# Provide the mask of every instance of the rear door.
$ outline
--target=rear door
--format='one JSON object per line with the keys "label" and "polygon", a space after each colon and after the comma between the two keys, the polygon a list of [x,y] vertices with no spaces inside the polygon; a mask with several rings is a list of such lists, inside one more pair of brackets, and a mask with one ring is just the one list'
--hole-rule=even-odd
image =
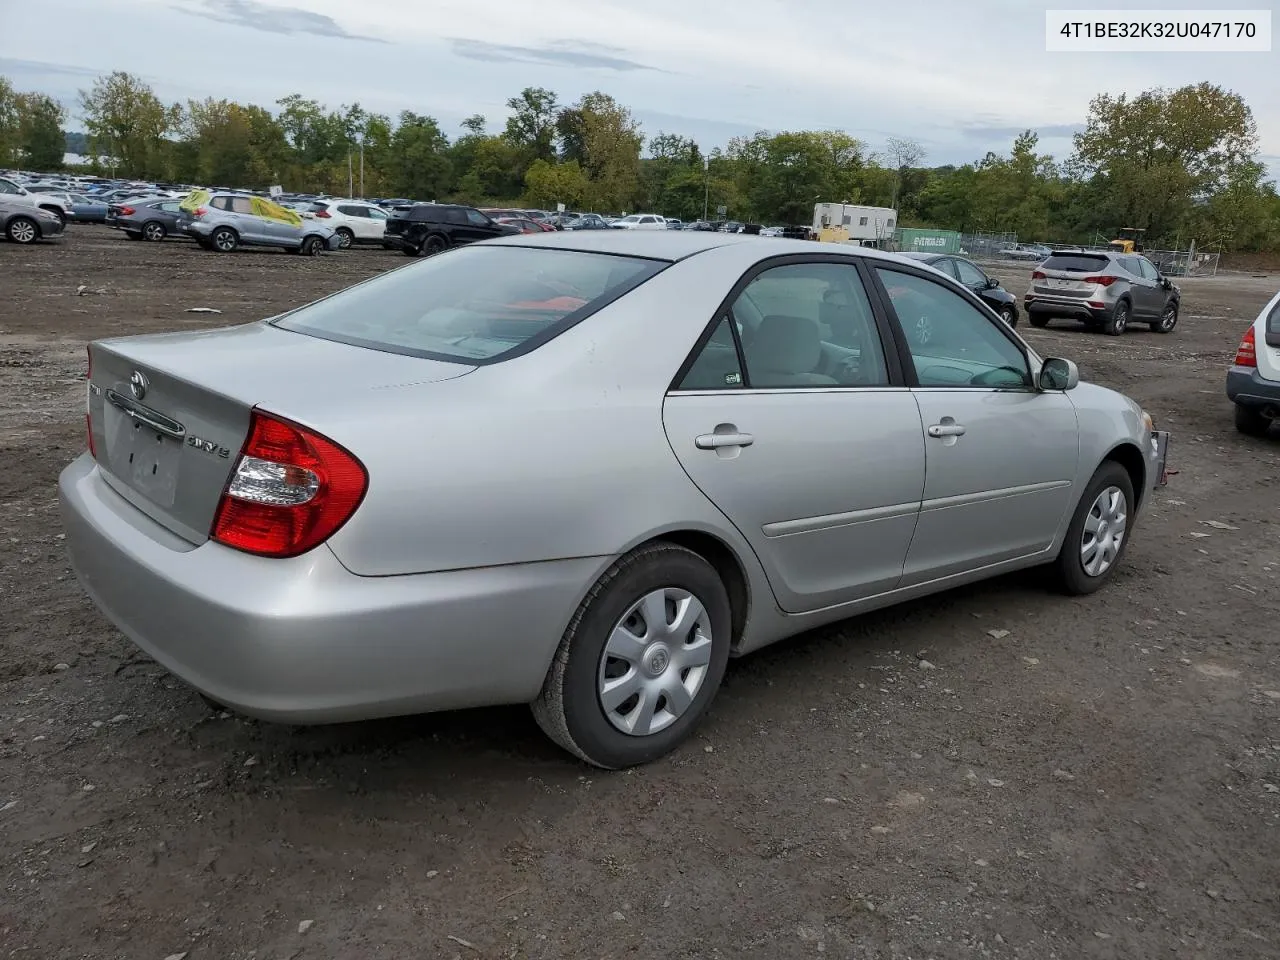
{"label": "rear door", "polygon": [[896,356],[884,349],[883,320],[874,316],[859,267],[849,259],[806,255],[765,262],[745,276],[728,312],[718,318],[678,376],[664,403],[663,422],[672,448],[690,478],[739,530],[760,559],[779,605],[788,612],[808,611],[892,590],[898,584],[914,528],[924,481],[925,451],[919,412],[910,391],[902,384]]}
{"label": "rear door", "polygon": [[1079,455],[1079,435],[1074,405],[1064,392],[1041,392],[1033,387],[1027,353],[1012,332],[960,292],[935,279],[893,265],[874,268],[913,363],[906,373],[919,408],[927,468],[920,513],[904,568],[903,587],[1042,552],[1050,546],[1074,498],[1073,486]]}
{"label": "rear door", "polygon": [[1153,277],[1147,278],[1144,274],[1141,263],[1143,258],[1136,256],[1121,256],[1115,258],[1116,263],[1124,272],[1124,278],[1129,284],[1133,310],[1135,318],[1147,319],[1158,315],[1162,306],[1162,298]]}

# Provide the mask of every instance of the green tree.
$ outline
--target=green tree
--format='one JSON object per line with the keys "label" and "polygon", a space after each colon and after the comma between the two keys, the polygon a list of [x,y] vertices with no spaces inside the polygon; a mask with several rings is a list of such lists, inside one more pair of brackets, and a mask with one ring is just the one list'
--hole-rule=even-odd
{"label": "green tree", "polygon": [[24,93],[18,97],[20,145],[25,154],[27,165],[37,170],[48,171],[61,169],[65,152],[65,139],[62,129],[65,112],[61,104],[50,96],[39,93]]}
{"label": "green tree", "polygon": [[107,156],[110,167],[125,175],[139,177],[159,177],[164,175],[167,162],[168,142],[165,136],[178,125],[181,114],[180,107],[164,105],[147,83],[126,72],[118,71],[96,80],[90,90],[80,92],[79,100],[91,149],[98,156]]}
{"label": "green tree", "polygon": [[1043,239],[1051,234],[1055,216],[1065,198],[1053,159],[1050,155],[1036,153],[1038,135],[1029,129],[1016,137],[1009,157],[1004,157],[990,153],[978,164],[970,186],[972,202],[970,212],[975,227],[981,231],[1015,232],[1022,239]]}
{"label": "green tree", "polygon": [[531,164],[525,175],[525,198],[527,203],[536,208],[555,209],[556,203],[564,203],[567,209],[579,208],[587,198],[591,190],[591,184],[577,161],[555,163],[539,158]]}
{"label": "green tree", "polygon": [[407,111],[400,114],[399,122],[387,145],[387,170],[390,190],[394,195],[433,200],[442,199],[449,188],[452,177],[448,139],[434,118]]}
{"label": "green tree", "polygon": [[[238,103],[208,98],[202,101],[189,101],[183,116],[184,146],[191,148],[190,156],[194,158],[194,172],[183,178],[209,184],[235,187],[251,185],[250,166],[252,157],[253,129],[248,114]],[[182,153],[185,167],[188,154],[184,149]]]}
{"label": "green tree", "polygon": [[20,143],[19,120],[19,105],[18,96],[11,83],[5,76],[0,76],[0,165],[8,166],[17,164]]}
{"label": "green tree", "polygon": [[519,96],[508,99],[507,106],[512,112],[506,123],[504,135],[511,145],[524,154],[530,163],[539,159],[550,161],[555,159],[556,122],[558,110],[556,94],[548,89],[536,87],[526,87]]}
{"label": "green tree", "polygon": [[598,209],[613,211],[631,209],[639,197],[639,164],[644,138],[639,125],[628,109],[620,105],[610,95],[597,91],[583,96],[573,108],[581,113],[583,159],[581,164],[591,182],[590,202]]}

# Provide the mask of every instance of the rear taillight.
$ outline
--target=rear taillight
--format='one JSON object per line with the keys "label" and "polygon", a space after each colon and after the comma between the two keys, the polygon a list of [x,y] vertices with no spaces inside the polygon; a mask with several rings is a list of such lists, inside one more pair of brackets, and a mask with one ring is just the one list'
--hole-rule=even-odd
{"label": "rear taillight", "polygon": [[86,392],[86,411],[85,415],[88,447],[89,454],[96,460],[96,452],[91,414],[92,408],[91,404],[92,388],[92,352],[86,347],[87,357]]}
{"label": "rear taillight", "polygon": [[331,214],[330,214],[325,210],[319,210],[314,213],[314,217],[325,219],[331,218]]}
{"label": "rear taillight", "polygon": [[205,216],[207,213],[207,209],[203,207],[197,207],[192,213],[193,217],[199,218]]}
{"label": "rear taillight", "polygon": [[128,206],[124,206],[119,208],[118,214],[122,216],[132,216],[136,212],[134,208]]}
{"label": "rear taillight", "polygon": [[1118,280],[1118,277],[1110,275],[1102,275],[1098,276],[1090,276],[1083,279],[1083,283],[1097,285],[1105,287],[1109,286]]}
{"label": "rear taillight", "polygon": [[1034,280],[1041,280],[1046,279],[1046,274],[1042,271],[1037,270],[1032,272],[1031,277]]}
{"label": "rear taillight", "polygon": [[210,538],[227,546],[262,556],[282,558],[300,555],[328,539],[352,516],[367,490],[368,478],[364,466],[347,450],[309,429],[255,409],[252,415],[249,434],[215,516]]}
{"label": "rear taillight", "polygon": [[1252,368],[1257,367],[1255,330],[1251,325],[1242,339],[1237,351],[1234,362],[1236,366]]}

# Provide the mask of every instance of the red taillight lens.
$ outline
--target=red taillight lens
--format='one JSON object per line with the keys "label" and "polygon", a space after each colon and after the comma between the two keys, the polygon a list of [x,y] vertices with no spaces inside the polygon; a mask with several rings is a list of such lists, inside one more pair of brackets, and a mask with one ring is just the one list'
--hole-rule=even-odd
{"label": "red taillight lens", "polygon": [[197,207],[192,213],[193,217],[199,218],[205,216],[207,213],[207,209],[203,207]]}
{"label": "red taillight lens", "polygon": [[1237,366],[1257,368],[1255,329],[1251,326],[1244,335],[1238,348],[1234,363]]}
{"label": "red taillight lens", "polygon": [[92,352],[86,347],[87,358],[86,391],[86,414],[85,414],[88,448],[90,454],[96,461],[96,452],[91,415],[92,377]]}
{"label": "red taillight lens", "polygon": [[331,214],[326,211],[328,210],[319,210],[314,213],[314,217],[325,219],[331,218]]}
{"label": "red taillight lens", "polygon": [[1046,279],[1046,274],[1042,271],[1037,270],[1032,272],[1031,277],[1034,280],[1039,280]]}
{"label": "red taillight lens", "polygon": [[136,212],[134,208],[127,206],[123,206],[119,208],[118,215],[123,216],[132,216]]}
{"label": "red taillight lens", "polygon": [[296,556],[316,547],[335,533],[353,514],[367,491],[368,477],[363,465],[347,450],[309,429],[258,410],[253,411],[249,434],[216,514],[210,536],[217,542],[257,555],[280,558]]}
{"label": "red taillight lens", "polygon": [[1091,276],[1084,278],[1083,283],[1099,285],[1105,287],[1109,286],[1118,280],[1118,277],[1109,275],[1103,275],[1099,276]]}

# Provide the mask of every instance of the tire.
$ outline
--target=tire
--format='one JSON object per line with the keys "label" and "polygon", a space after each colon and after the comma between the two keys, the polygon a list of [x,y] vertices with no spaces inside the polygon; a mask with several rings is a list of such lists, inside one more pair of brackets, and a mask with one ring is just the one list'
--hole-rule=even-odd
{"label": "tire", "polygon": [[[1077,506],[1058,556],[1053,564],[1053,578],[1057,587],[1068,595],[1086,595],[1100,589],[1110,578],[1122,560],[1133,529],[1135,496],[1129,473],[1118,463],[1107,459],[1096,470]],[[1097,554],[1089,552],[1090,543],[1086,542],[1086,523],[1095,512],[1103,522],[1103,529],[1109,537],[1114,537],[1117,521],[1113,510],[1115,493],[1124,499],[1120,503],[1120,537],[1118,546],[1111,540],[1110,560],[1092,572],[1086,568],[1086,557],[1092,562]],[[1098,531],[1091,531],[1092,545],[1098,546]],[[1098,548],[1103,551],[1102,561],[1106,561],[1107,540]]]}
{"label": "tire", "polygon": [[339,249],[348,249],[354,244],[354,235],[350,229],[345,228],[338,228],[335,232],[339,239]]}
{"label": "tire", "polygon": [[228,227],[219,227],[212,232],[209,239],[210,248],[222,253],[229,253],[235,251],[239,244],[239,238],[235,231]]}
{"label": "tire", "polygon": [[1169,334],[1175,327],[1178,321],[1179,303],[1170,301],[1165,307],[1159,320],[1149,323],[1150,329],[1154,332],[1162,334]]}
{"label": "tire", "polygon": [[1110,316],[1103,324],[1102,329],[1108,336],[1122,336],[1128,328],[1131,311],[1130,302],[1126,299],[1121,299],[1116,304]]}
{"label": "tire", "polygon": [[1018,320],[1016,310],[1010,305],[1003,305],[998,312],[1001,319],[1011,328],[1016,328]]}
{"label": "tire", "polygon": [[320,256],[324,249],[324,243],[321,238],[313,235],[304,238],[300,250],[301,255],[312,257]]}
{"label": "tire", "polygon": [[20,215],[12,218],[6,228],[6,235],[11,242],[24,245],[34,243],[40,239],[42,234],[38,223],[32,218]]}
{"label": "tire", "polygon": [[1272,422],[1258,410],[1254,408],[1235,404],[1235,424],[1238,432],[1251,437],[1262,438],[1267,436]]}
{"label": "tire", "polygon": [[[620,558],[597,581],[578,608],[563,635],[540,694],[531,707],[538,725],[554,742],[586,762],[605,769],[618,769],[649,762],[669,753],[690,736],[710,704],[723,678],[730,651],[731,612],[727,591],[713,567],[698,554],[673,544],[657,541]],[[647,643],[639,638],[654,634],[640,611],[655,598],[663,600],[661,610],[665,620],[691,599],[701,605],[702,614],[691,619],[688,636],[698,638],[697,644],[685,646],[685,636],[673,637],[658,628],[659,638]],[[634,676],[638,690],[625,697],[632,683],[623,685],[623,698],[607,711],[601,695],[604,685]],[[650,722],[659,727],[645,736],[624,731],[628,722],[634,725]],[[663,690],[679,690],[686,702],[675,710]],[[610,644],[613,637],[634,642]],[[682,660],[680,649],[691,659]]]}
{"label": "tire", "polygon": [[1028,312],[1028,321],[1032,327],[1039,329],[1047,327],[1050,319],[1048,315],[1031,312]]}
{"label": "tire", "polygon": [[444,251],[448,246],[446,239],[437,234],[428,236],[424,241],[421,248],[420,256],[434,256]]}
{"label": "tire", "polygon": [[167,237],[167,231],[164,225],[157,221],[149,221],[144,224],[141,236],[146,240],[150,242],[161,242]]}

